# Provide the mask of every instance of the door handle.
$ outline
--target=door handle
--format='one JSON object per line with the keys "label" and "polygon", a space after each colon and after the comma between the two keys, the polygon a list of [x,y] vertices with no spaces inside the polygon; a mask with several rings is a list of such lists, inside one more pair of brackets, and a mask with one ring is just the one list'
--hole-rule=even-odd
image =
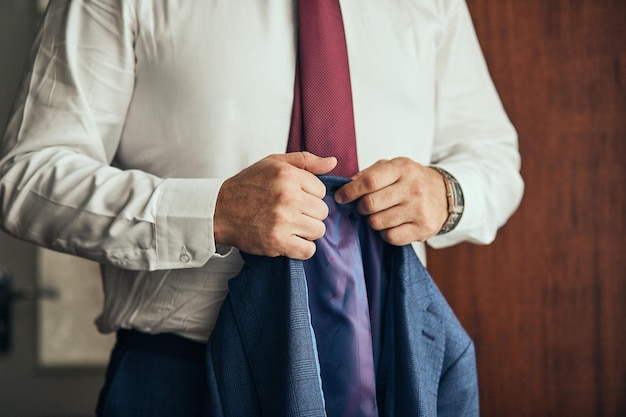
{"label": "door handle", "polygon": [[59,295],[58,290],[54,288],[43,288],[31,285],[18,289],[13,288],[13,281],[11,273],[4,269],[0,269],[0,354],[7,353],[11,347],[13,302],[21,301],[36,300],[41,298],[56,299]]}

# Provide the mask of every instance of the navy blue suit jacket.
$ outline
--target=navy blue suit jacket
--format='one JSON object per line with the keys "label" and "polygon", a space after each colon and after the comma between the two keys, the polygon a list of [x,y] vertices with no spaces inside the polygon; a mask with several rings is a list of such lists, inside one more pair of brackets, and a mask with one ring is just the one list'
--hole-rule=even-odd
{"label": "navy blue suit jacket", "polygon": [[[303,262],[282,257],[272,258],[244,255],[245,265],[240,274],[229,282],[229,291],[208,344],[207,363],[209,393],[208,416],[243,416],[293,417],[326,416],[316,344],[309,311],[306,276]],[[478,416],[478,388],[473,344],[442,295],[410,246],[400,247],[385,245],[385,263],[390,277],[388,293],[393,299],[393,310],[385,315],[386,338],[392,337],[392,343],[385,345],[376,381],[379,415],[387,417],[432,416]]]}

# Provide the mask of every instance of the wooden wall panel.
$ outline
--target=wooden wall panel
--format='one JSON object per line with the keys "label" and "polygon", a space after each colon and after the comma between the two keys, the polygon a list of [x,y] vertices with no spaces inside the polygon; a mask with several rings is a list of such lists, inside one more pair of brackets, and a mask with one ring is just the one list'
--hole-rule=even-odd
{"label": "wooden wall panel", "polygon": [[626,416],[626,3],[622,0],[467,0],[497,89],[519,133],[526,190],[522,205],[491,247],[465,245],[429,253],[429,269],[477,345],[482,415],[487,417],[514,416]]}

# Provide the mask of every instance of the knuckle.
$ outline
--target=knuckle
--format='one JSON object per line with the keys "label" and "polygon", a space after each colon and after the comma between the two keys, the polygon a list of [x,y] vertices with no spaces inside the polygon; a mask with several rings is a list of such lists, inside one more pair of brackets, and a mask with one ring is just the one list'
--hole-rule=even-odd
{"label": "knuckle", "polygon": [[281,246],[283,241],[282,236],[275,227],[267,233],[266,241],[269,250],[279,250]]}
{"label": "knuckle", "polygon": [[297,255],[298,259],[306,260],[312,258],[316,251],[316,245],[312,242],[306,242],[306,243],[302,248]]}
{"label": "knuckle", "polygon": [[397,227],[395,228],[388,229],[384,231],[384,240],[391,244],[395,246],[403,246],[411,243],[411,239],[409,234],[405,227]]}
{"label": "knuckle", "polygon": [[295,153],[300,159],[299,163],[301,164],[299,165],[306,167],[307,165],[308,160],[312,158],[313,156],[311,153],[303,151],[300,151]]}
{"label": "knuckle", "polygon": [[379,181],[377,176],[375,175],[366,175],[362,177],[362,181],[364,186],[367,190],[377,190]]}
{"label": "knuckle", "polygon": [[398,231],[394,229],[392,229],[388,231],[387,238],[389,243],[395,246],[399,246],[403,245],[403,240]]}
{"label": "knuckle", "polygon": [[398,157],[393,160],[394,163],[400,165],[398,166],[404,167],[408,166],[412,162],[409,158],[405,157]]}
{"label": "knuckle", "polygon": [[320,220],[326,219],[328,216],[330,211],[329,207],[326,203],[322,201],[319,209],[320,215]]}
{"label": "knuckle", "polygon": [[275,212],[274,219],[274,224],[276,229],[278,234],[278,228],[282,226],[287,225],[292,221],[293,216],[292,216],[285,210],[278,210]]}
{"label": "knuckle", "polygon": [[404,157],[399,157],[397,158],[396,158],[392,161],[393,165],[397,167],[398,169],[403,170],[411,169],[412,168],[414,163],[413,162],[410,158]]}
{"label": "knuckle", "polygon": [[275,181],[281,182],[285,181],[289,181],[293,176],[291,167],[287,164],[279,164],[275,166],[275,170],[274,175]]}
{"label": "knuckle", "polygon": [[326,195],[326,187],[320,180],[316,178],[316,181],[317,179],[319,185],[316,188],[314,192],[315,192],[314,196],[315,195],[321,199],[325,197]]}
{"label": "knuckle", "polygon": [[362,197],[361,202],[362,209],[367,213],[371,213],[375,211],[376,205],[376,199],[370,194],[369,194]]}
{"label": "knuckle", "polygon": [[317,226],[316,224],[315,229],[313,232],[313,240],[318,239],[324,236],[326,232],[326,227],[324,223],[320,221],[321,222],[317,222]]}
{"label": "knuckle", "polygon": [[400,157],[393,159],[392,164],[397,175],[411,175],[415,174],[415,171],[419,169],[419,165],[411,159],[406,157]]}
{"label": "knuckle", "polygon": [[280,189],[275,197],[275,216],[284,216],[283,212],[280,208],[289,206],[292,202],[296,200],[296,197],[292,191],[285,189]]}
{"label": "knuckle", "polygon": [[388,230],[384,230],[380,232],[380,234],[384,241],[385,241],[388,243],[393,244],[390,238],[390,231]]}
{"label": "knuckle", "polygon": [[372,215],[368,217],[368,222],[371,228],[375,230],[379,230],[379,231],[384,229],[384,223],[380,216],[378,216]]}

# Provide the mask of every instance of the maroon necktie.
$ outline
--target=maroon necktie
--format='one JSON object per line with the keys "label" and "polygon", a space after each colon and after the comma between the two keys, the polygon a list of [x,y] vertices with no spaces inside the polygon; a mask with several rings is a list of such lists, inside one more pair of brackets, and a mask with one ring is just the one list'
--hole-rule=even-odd
{"label": "maroon necktie", "polygon": [[339,0],[298,0],[298,52],[296,66],[294,105],[288,147],[289,152],[305,150],[320,156],[335,156],[338,160],[337,167],[330,173],[348,178],[359,171],[356,153],[356,143],[351,90],[347,51]]}

